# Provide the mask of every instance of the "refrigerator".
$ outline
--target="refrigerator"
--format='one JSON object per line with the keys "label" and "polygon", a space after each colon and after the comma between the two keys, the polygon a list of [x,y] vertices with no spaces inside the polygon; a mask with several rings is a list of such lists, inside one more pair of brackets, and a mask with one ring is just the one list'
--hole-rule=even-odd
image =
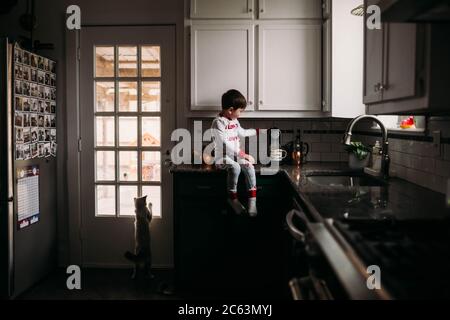
{"label": "refrigerator", "polygon": [[16,43],[10,41],[6,38],[0,38],[0,154],[0,278],[0,293],[2,299],[11,299],[19,296],[52,272],[57,267],[56,210],[57,189],[56,181],[56,62],[33,52],[23,49]]}

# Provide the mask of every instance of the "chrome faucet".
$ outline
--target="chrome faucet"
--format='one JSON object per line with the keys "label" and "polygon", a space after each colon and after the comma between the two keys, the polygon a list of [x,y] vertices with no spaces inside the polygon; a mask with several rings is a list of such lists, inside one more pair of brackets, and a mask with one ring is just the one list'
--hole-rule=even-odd
{"label": "chrome faucet", "polygon": [[[343,144],[347,145],[351,145],[351,139],[353,127],[361,120],[365,119],[369,119],[374,121],[380,126],[382,133],[382,138],[383,140],[381,153],[382,157],[381,167],[380,171],[375,174],[386,179],[389,177],[389,169],[390,159],[388,153],[388,145],[389,147],[388,141],[387,130],[383,123],[375,116],[371,115],[360,115],[350,121],[344,135],[343,140]],[[365,172],[371,173],[371,171],[365,170]]]}

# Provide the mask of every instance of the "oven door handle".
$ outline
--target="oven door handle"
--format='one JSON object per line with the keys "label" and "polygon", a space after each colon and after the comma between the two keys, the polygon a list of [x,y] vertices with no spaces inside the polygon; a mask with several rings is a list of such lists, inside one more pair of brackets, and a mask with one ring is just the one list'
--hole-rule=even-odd
{"label": "oven door handle", "polygon": [[306,298],[303,292],[301,291],[303,291],[309,287],[308,282],[309,282],[309,278],[294,278],[289,281],[289,287],[290,287],[293,300],[306,300]]}
{"label": "oven door handle", "polygon": [[303,213],[295,209],[294,209],[287,213],[286,217],[286,221],[289,231],[293,237],[297,240],[301,242],[305,242],[305,234],[301,231],[296,228],[293,222],[293,220],[294,216],[295,216],[302,220],[306,225],[307,221],[306,222],[305,218]]}
{"label": "oven door handle", "polygon": [[289,281],[289,287],[290,287],[293,300],[335,300],[329,289],[325,281],[321,279],[319,279],[312,275],[302,278],[294,278]]}

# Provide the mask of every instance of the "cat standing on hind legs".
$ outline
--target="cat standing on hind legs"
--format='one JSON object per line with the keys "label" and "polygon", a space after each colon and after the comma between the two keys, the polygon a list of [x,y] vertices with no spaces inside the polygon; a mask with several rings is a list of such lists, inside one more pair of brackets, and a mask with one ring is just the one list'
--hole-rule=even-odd
{"label": "cat standing on hind legs", "polygon": [[135,252],[134,254],[128,251],[124,254],[126,258],[134,263],[134,268],[132,276],[132,279],[135,279],[139,270],[143,269],[146,278],[153,278],[151,270],[152,263],[151,242],[150,226],[152,218],[152,205],[150,202],[147,207],[146,201],[147,195],[139,198],[134,198],[135,208]]}

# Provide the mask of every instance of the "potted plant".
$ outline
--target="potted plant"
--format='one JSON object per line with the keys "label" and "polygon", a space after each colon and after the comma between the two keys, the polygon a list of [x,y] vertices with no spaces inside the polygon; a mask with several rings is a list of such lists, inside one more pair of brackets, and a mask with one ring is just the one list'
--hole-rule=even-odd
{"label": "potted plant", "polygon": [[349,154],[349,167],[352,169],[363,169],[363,168],[368,166],[369,165],[371,149],[363,144],[362,142],[351,142],[350,146],[346,146],[346,150]]}

